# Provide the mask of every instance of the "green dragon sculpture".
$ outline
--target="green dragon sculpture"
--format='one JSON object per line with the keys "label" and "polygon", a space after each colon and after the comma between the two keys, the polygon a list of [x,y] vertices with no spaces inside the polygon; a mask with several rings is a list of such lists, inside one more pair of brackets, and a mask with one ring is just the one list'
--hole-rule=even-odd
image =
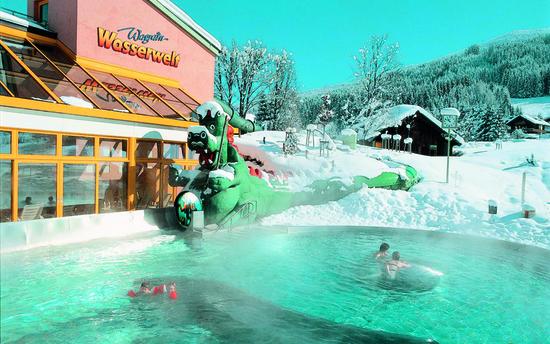
{"label": "green dragon sculpture", "polygon": [[174,204],[178,222],[185,230],[190,224],[192,210],[204,210],[206,224],[219,224],[243,206],[252,204],[254,209],[248,215],[247,221],[259,218],[278,213],[297,205],[316,205],[338,200],[360,189],[364,186],[406,190],[418,181],[417,173],[411,166],[405,166],[406,177],[392,172],[385,172],[375,178],[355,177],[352,182],[347,184],[336,178],[315,181],[302,192],[275,191],[265,180],[251,175],[245,162],[233,145],[228,141],[227,134],[228,126],[232,125],[240,129],[243,133],[254,131],[254,124],[238,116],[223,102],[213,100],[203,104],[195,110],[200,116],[199,125],[190,128],[188,134],[188,147],[199,155],[199,166],[193,171],[180,170],[175,166],[170,166],[169,182],[170,186],[182,186],[186,189],[178,195]]}

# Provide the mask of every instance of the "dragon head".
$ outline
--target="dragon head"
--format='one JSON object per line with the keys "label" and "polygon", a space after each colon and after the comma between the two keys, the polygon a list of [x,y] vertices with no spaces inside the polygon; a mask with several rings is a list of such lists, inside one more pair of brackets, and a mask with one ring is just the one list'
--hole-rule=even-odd
{"label": "dragon head", "polygon": [[214,101],[208,101],[197,108],[196,111],[200,116],[199,125],[190,128],[188,134],[188,147],[199,154],[199,163],[203,168],[214,169],[216,164],[222,166],[227,163],[227,139],[223,138],[226,134],[227,124],[229,120],[229,116],[218,102]]}

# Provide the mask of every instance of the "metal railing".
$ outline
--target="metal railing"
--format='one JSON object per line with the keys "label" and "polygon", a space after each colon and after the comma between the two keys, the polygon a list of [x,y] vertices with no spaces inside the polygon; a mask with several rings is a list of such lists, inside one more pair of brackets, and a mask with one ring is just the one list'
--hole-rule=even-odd
{"label": "metal railing", "polygon": [[40,25],[47,29],[49,29],[47,21],[38,21],[34,19],[35,18],[25,13],[23,13],[4,7],[0,7],[0,11],[5,12],[12,15]]}
{"label": "metal railing", "polygon": [[233,228],[234,223],[244,224],[243,223],[248,225],[252,223],[255,218],[257,207],[256,201],[249,201],[239,206],[219,223],[218,229],[224,228],[229,229]]}

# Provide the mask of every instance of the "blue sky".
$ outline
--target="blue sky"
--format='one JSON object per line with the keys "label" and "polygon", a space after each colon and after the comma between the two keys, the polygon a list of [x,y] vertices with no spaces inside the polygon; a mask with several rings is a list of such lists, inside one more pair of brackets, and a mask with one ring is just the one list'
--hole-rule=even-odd
{"label": "blue sky", "polygon": [[[390,41],[397,41],[400,45],[399,61],[404,65],[423,63],[461,50],[475,43],[481,43],[514,30],[550,27],[550,0],[505,0],[495,1],[473,0],[381,0],[377,1],[359,0],[322,1],[304,0],[241,1],[221,0],[172,0],[223,43],[230,43],[234,38],[239,43],[259,39],[270,49],[285,49],[292,53],[296,61],[299,89],[308,90],[351,81],[353,77],[353,56],[359,48],[367,43],[371,35],[388,34]],[[26,0],[12,0],[2,6],[25,12]]]}

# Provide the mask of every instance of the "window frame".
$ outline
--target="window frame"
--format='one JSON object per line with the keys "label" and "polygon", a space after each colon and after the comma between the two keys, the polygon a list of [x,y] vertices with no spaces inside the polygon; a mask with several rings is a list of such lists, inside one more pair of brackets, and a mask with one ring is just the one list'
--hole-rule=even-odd
{"label": "window frame", "polygon": [[[42,130],[23,129],[8,127],[0,127],[0,131],[9,132],[11,136],[11,153],[0,154],[0,160],[11,162],[12,183],[11,188],[11,216],[12,222],[19,221],[18,213],[19,205],[19,184],[18,176],[20,163],[51,164],[56,164],[56,208],[54,217],[63,217],[63,208],[64,178],[63,173],[65,164],[90,164],[95,166],[95,193],[94,214],[101,214],[100,208],[99,181],[100,164],[111,162],[127,163],[126,188],[126,211],[135,210],[136,179],[136,164],[141,163],[157,163],[159,170],[159,203],[163,202],[162,198],[167,191],[163,185],[168,169],[164,168],[174,163],[189,171],[198,165],[198,161],[190,159],[187,154],[188,148],[187,142],[168,140],[102,135],[95,135],[73,132],[58,132]],[[55,155],[20,155],[18,151],[19,132],[54,135],[56,139],[56,150]],[[62,144],[63,136],[71,136],[93,138],[94,146],[94,156],[62,156]],[[100,155],[100,139],[119,140],[126,143],[126,157],[108,157]],[[155,141],[159,146],[159,158],[136,158],[137,141]],[[185,155],[183,159],[164,158],[164,143],[181,145]],[[172,191],[171,202],[177,196]]]}

